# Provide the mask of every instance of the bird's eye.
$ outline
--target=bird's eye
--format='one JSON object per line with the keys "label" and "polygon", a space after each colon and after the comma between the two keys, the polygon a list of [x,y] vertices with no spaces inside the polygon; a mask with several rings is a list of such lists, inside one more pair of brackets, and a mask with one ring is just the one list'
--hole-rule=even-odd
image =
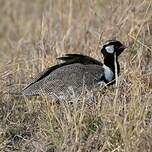
{"label": "bird's eye", "polygon": [[112,53],[110,54],[114,53],[114,45],[110,45],[105,47],[107,53]]}

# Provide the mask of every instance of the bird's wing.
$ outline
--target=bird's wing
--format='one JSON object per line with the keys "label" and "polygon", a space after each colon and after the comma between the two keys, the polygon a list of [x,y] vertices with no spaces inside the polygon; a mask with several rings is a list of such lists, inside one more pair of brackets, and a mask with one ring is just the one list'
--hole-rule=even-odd
{"label": "bird's wing", "polygon": [[66,54],[64,55],[66,56],[62,57],[57,58],[57,59],[65,61],[64,63],[58,64],[54,66],[48,68],[39,74],[37,75],[39,76],[37,76],[31,80],[29,84],[24,88],[22,92],[24,93],[26,91],[23,91],[28,89],[26,88],[28,88],[35,83],[36,83],[48,76],[50,73],[57,69],[67,65],[78,63],[86,65],[89,64],[93,64],[102,66],[103,64],[97,60],[94,59],[88,56],[80,54]]}
{"label": "bird's wing", "polygon": [[57,58],[57,59],[62,60],[68,63],[77,63],[86,64],[84,65],[89,64],[103,65],[101,62],[95,59],[85,55],[79,54],[65,54],[65,56]]}
{"label": "bird's wing", "polygon": [[24,89],[22,93],[25,95],[38,95],[42,93],[43,90],[46,93],[51,94],[53,93],[57,95],[58,96],[62,96],[62,94],[67,94],[67,92],[71,92],[71,86],[74,93],[75,92],[79,92],[82,90],[83,84],[83,83],[88,87],[86,88],[91,89],[96,82],[98,82],[98,81],[103,74],[104,68],[101,66],[93,64],[85,65],[78,63],[74,63],[76,64],[71,64],[58,68],[50,73],[44,72],[43,76],[44,75],[46,75],[46,77],[42,79],[39,78],[39,81],[34,81]]}
{"label": "bird's wing", "polygon": [[[86,65],[85,65],[77,63],[76,64],[72,64],[65,66],[61,67],[61,68],[54,71],[46,78],[44,86],[44,90],[48,93],[52,92],[58,95],[59,97],[60,93],[62,94],[66,94],[70,92],[75,92],[76,94],[81,92],[84,85],[88,88],[86,89],[92,89],[93,87],[99,80],[102,76],[104,72],[104,70],[102,66],[92,64]],[[74,91],[71,91],[72,90]]]}

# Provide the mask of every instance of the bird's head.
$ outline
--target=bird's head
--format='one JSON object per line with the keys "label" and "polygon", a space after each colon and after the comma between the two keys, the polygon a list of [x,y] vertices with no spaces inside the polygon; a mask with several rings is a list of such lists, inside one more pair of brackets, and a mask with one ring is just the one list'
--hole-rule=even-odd
{"label": "bird's head", "polygon": [[109,40],[107,41],[103,44],[101,48],[101,52],[103,55],[104,56],[114,56],[115,53],[117,57],[124,51],[124,49],[128,48],[119,41],[115,40]]}

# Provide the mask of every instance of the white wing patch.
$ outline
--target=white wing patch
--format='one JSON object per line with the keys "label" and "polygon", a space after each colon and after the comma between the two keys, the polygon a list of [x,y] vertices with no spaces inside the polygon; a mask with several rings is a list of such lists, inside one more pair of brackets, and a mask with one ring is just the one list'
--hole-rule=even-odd
{"label": "white wing patch", "polygon": [[106,46],[105,48],[107,52],[107,53],[111,53],[111,55],[114,51],[114,45],[108,45],[110,46]]}
{"label": "white wing patch", "polygon": [[104,70],[104,74],[107,81],[110,82],[112,79],[114,74],[110,68],[108,66],[104,65],[103,66]]}

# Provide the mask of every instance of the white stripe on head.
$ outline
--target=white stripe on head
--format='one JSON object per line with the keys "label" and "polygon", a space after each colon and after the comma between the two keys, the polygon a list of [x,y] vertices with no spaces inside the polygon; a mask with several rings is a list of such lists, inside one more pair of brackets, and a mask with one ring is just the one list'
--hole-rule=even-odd
{"label": "white stripe on head", "polygon": [[114,45],[108,45],[110,46],[106,46],[105,48],[107,52],[108,53],[112,53],[110,54],[114,53]]}
{"label": "white stripe on head", "polygon": [[110,82],[112,79],[114,74],[110,68],[108,66],[104,65],[103,66],[104,70],[104,74],[107,81]]}

